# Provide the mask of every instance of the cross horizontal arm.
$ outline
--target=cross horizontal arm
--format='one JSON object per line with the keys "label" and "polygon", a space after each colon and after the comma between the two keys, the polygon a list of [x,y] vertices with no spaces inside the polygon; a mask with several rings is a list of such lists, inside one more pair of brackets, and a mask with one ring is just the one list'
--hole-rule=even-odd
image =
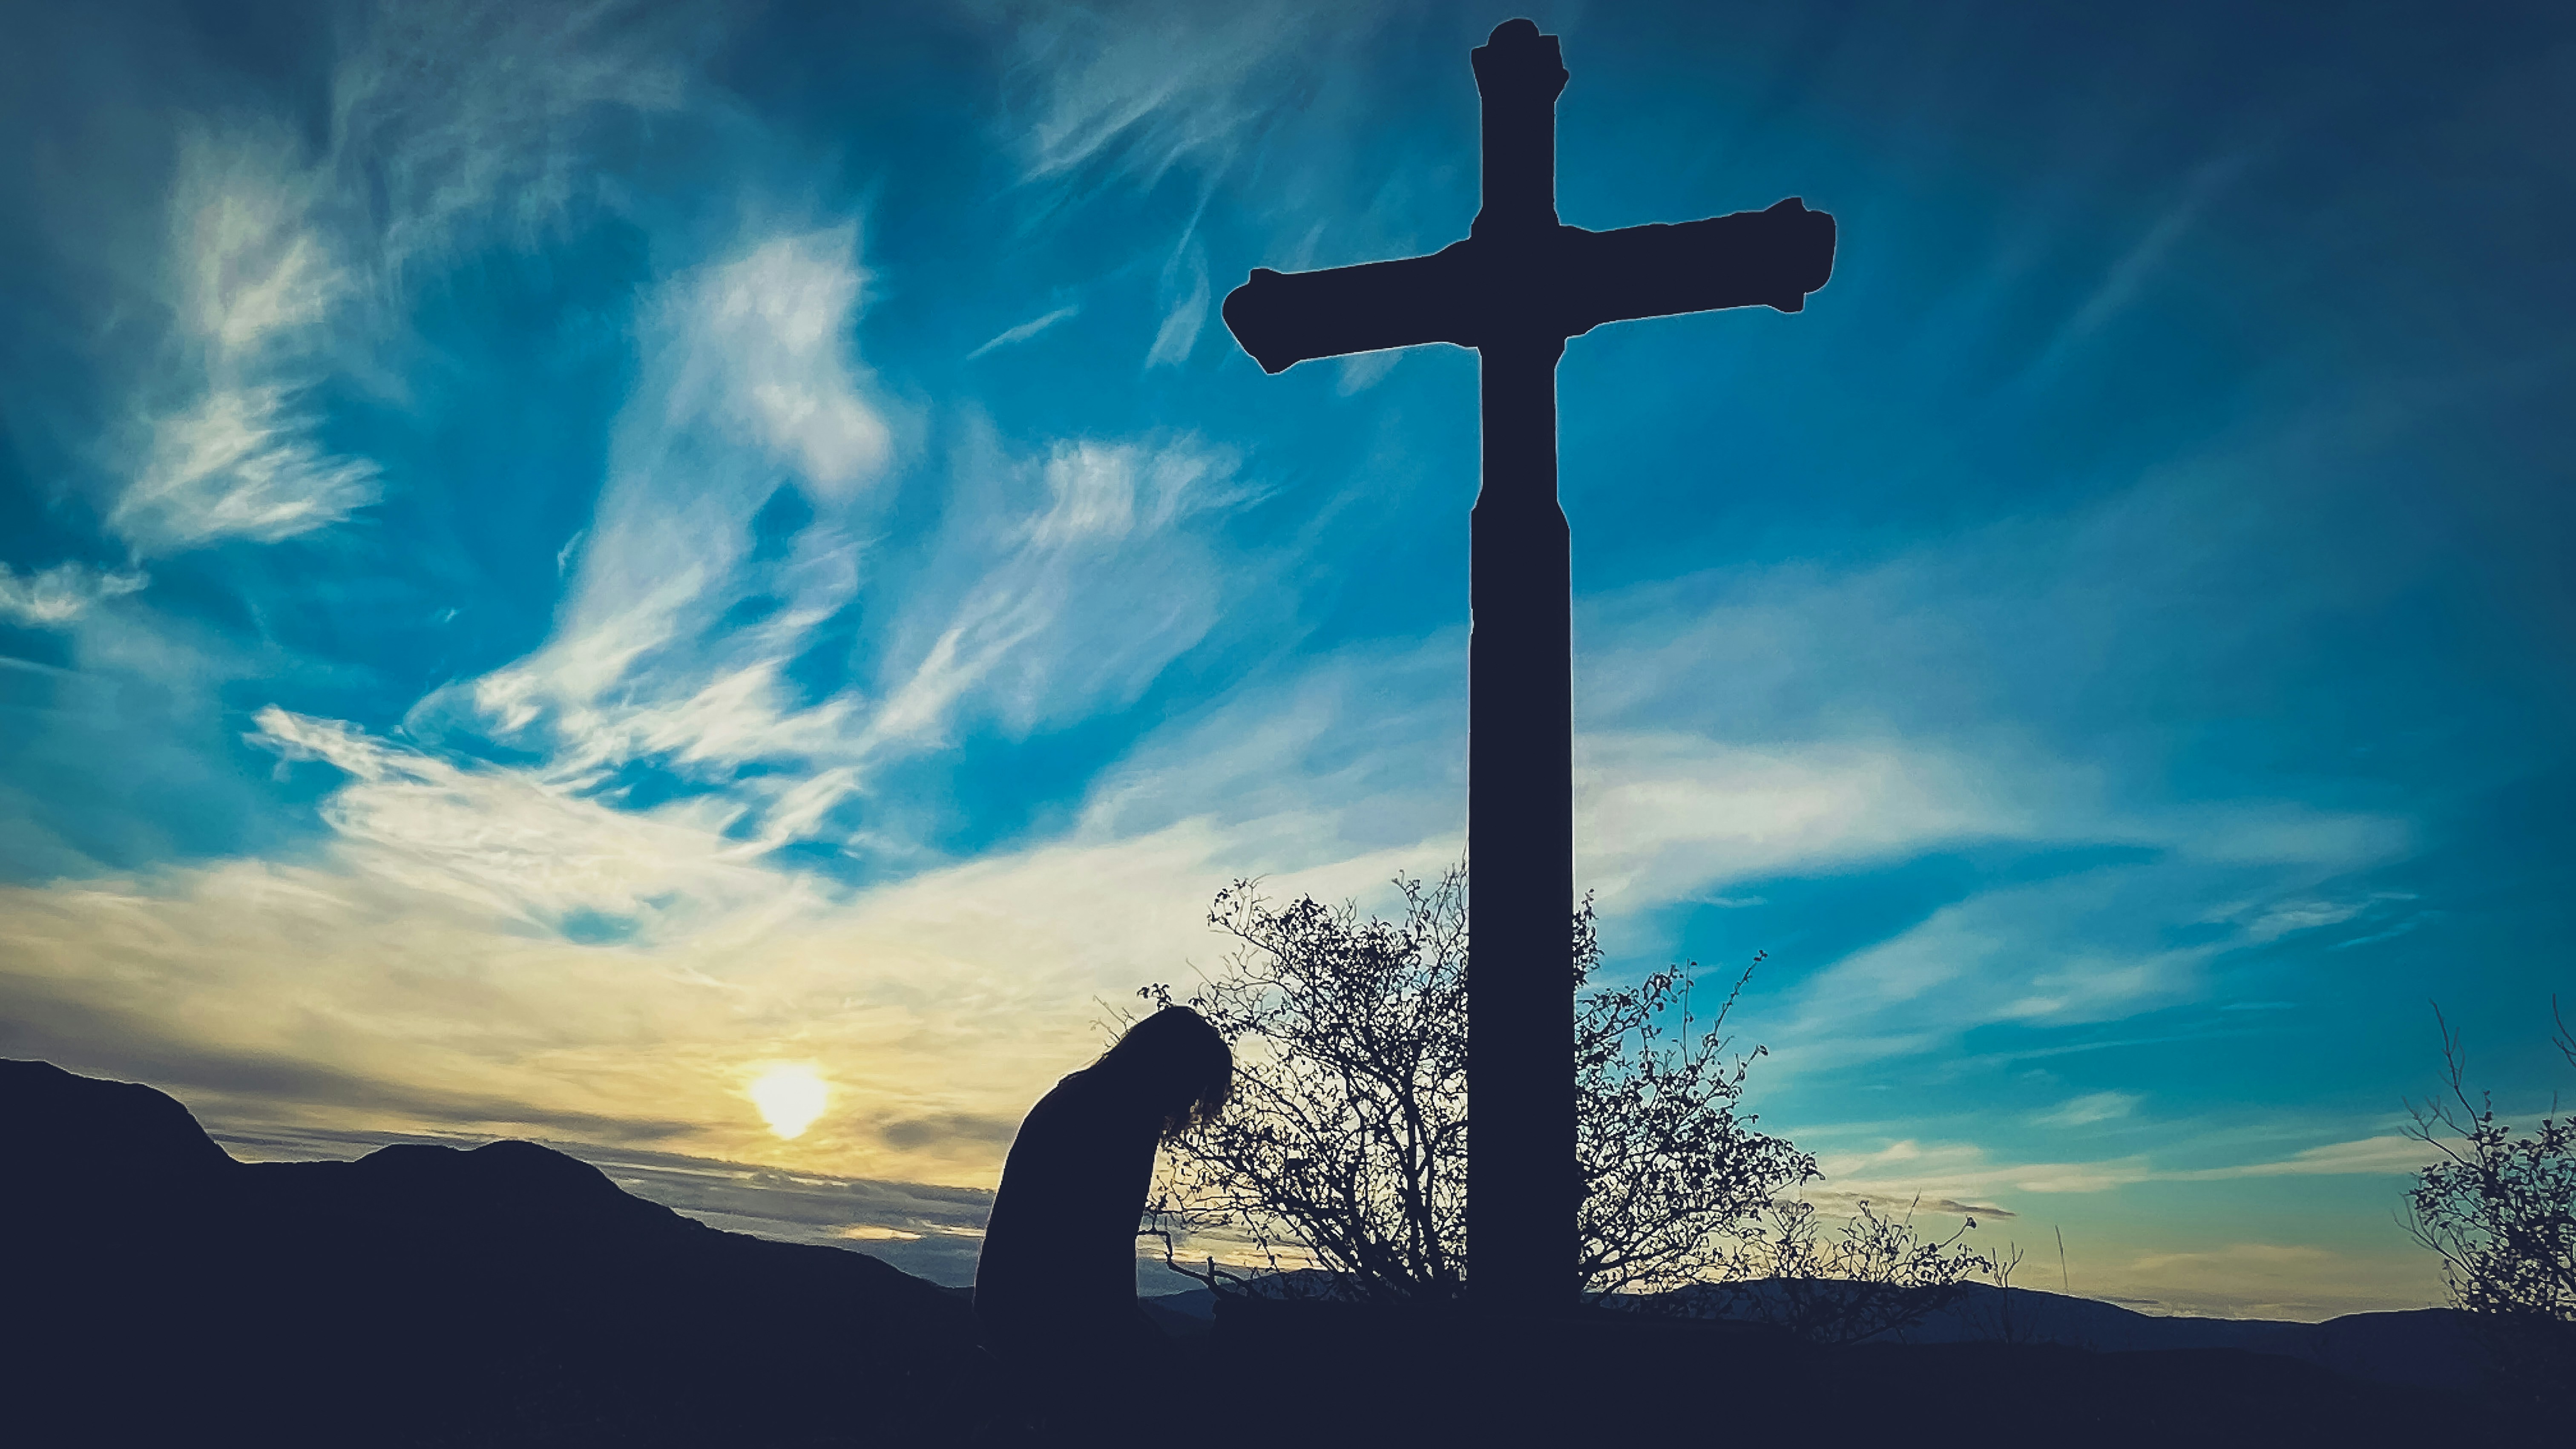
{"label": "cross horizontal arm", "polygon": [[1440,342],[1469,345],[1479,276],[1467,259],[1472,243],[1461,242],[1431,255],[1294,274],[1257,267],[1224,301],[1221,313],[1230,331],[1267,374],[1275,374],[1299,362],[1331,356]]}
{"label": "cross horizontal arm", "polygon": [[1601,233],[1561,227],[1559,258],[1552,279],[1561,335],[1577,335],[1605,323],[1762,304],[1784,312],[1802,311],[1806,294],[1822,287],[1831,275],[1836,236],[1831,214],[1807,210],[1800,198],[1788,198],[1761,212],[1748,212],[1684,223],[1644,225]]}
{"label": "cross horizontal arm", "polygon": [[1238,341],[1268,374],[1317,358],[1440,342],[1465,346],[1562,340],[1609,322],[1753,305],[1793,312],[1830,277],[1836,240],[1833,218],[1791,197],[1767,209],[1675,225],[1655,224],[1599,233],[1564,226],[1478,235],[1427,256],[1295,274],[1258,269],[1225,299],[1221,315]]}

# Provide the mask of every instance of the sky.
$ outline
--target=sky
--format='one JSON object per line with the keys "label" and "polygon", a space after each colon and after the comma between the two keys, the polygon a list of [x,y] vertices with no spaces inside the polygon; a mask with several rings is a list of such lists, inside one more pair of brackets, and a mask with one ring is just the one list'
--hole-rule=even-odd
{"label": "sky", "polygon": [[[1506,14],[1445,4],[13,4],[0,54],[0,1053],[160,1086],[246,1155],[343,1155],[394,1138],[554,1140],[715,1221],[853,1243],[956,1283],[1016,1122],[1139,986],[1221,966],[1207,905],[1233,879],[1377,907],[1463,850],[1467,524],[1477,469],[1475,355],[1441,346],[1259,372],[1214,313],[1243,276],[1423,253],[1463,236],[1478,199],[1470,49]],[[1979,1213],[1973,1243],[2031,1253],[2017,1281],[2172,1311],[2307,1318],[2441,1301],[2436,1266],[2400,1230],[2408,1109],[2441,1086],[2437,1003],[2506,1116],[2532,1118],[2572,1084],[2548,1041],[2552,992],[2576,1002],[2574,443],[2561,415],[2576,366],[2576,22],[2562,8],[2184,3],[1535,5],[1573,74],[1559,107],[1559,212],[1594,229],[1758,209],[1793,194],[1840,221],[1835,276],[1800,315],[1751,310],[1615,325],[1570,343],[1559,373],[1562,500],[1574,532],[1579,864],[1615,980],[1688,959],[1725,974],[1767,951],[1732,1020],[1762,1123],[1821,1156],[1819,1194]]]}

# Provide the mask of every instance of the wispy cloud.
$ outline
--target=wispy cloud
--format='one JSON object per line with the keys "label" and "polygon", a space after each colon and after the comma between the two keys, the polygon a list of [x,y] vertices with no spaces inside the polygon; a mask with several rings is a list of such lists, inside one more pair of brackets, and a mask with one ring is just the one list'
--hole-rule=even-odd
{"label": "wispy cloud", "polygon": [[136,570],[104,570],[82,563],[69,561],[23,575],[0,562],[0,620],[31,627],[62,627],[78,619],[101,601],[139,592],[149,582],[146,575]]}
{"label": "wispy cloud", "polygon": [[2264,827],[2109,819],[2059,821],[2073,839],[2152,841],[2156,848],[2137,858],[2114,859],[2039,881],[1995,886],[1932,910],[1917,923],[1803,976],[1784,996],[1785,1021],[1766,1035],[1784,1076],[1883,1058],[1956,1050],[1967,1030],[1997,1022],[2044,1028],[2111,1021],[2207,997],[2213,961],[2256,942],[2239,928],[2176,945],[2168,928],[2257,882],[2289,895],[2313,890],[2318,882],[2387,859],[2380,823],[2362,817],[2332,829],[2323,821],[2276,830],[2277,853],[2253,856],[2245,841]]}
{"label": "wispy cloud", "polygon": [[2262,148],[2255,146],[2223,156],[2199,166],[2185,180],[2178,195],[2111,266],[2033,366],[2034,373],[2043,373],[2070,347],[2083,342],[2136,300],[2155,273],[2166,268],[2176,247],[2198,223],[2202,215],[2257,158]]}
{"label": "wispy cloud", "polygon": [[[1196,820],[1137,838],[1000,853],[853,894],[742,857],[717,820],[679,811],[628,813],[569,796],[523,768],[450,763],[347,727],[268,711],[260,740],[280,755],[344,772],[324,810],[334,832],[322,859],[301,867],[244,860],[59,888],[0,888],[0,992],[12,1005],[0,1048],[187,1088],[217,1123],[298,1122],[345,1129],[534,1131],[595,1141],[646,1140],[705,1155],[930,1181],[990,1184],[1011,1124],[1046,1085],[1102,1047],[1100,998],[1119,998],[1146,979],[1186,979],[1187,961],[1214,946],[1202,922],[1208,882],[1301,865],[1330,833],[1322,818],[1227,831]],[[785,1058],[816,1062],[835,1085],[829,1113],[792,1143],[771,1136],[741,1090],[750,1065]],[[584,945],[546,923],[580,907],[635,912],[646,926],[617,944]]]}
{"label": "wispy cloud", "polygon": [[178,334],[168,350],[170,374],[150,379],[146,392],[197,391],[194,400],[150,412],[140,431],[149,442],[107,516],[108,527],[142,555],[169,554],[231,536],[271,543],[339,521],[378,498],[380,468],[369,460],[337,456],[317,441],[309,392],[328,371],[329,324],[361,291],[362,281],[328,219],[333,201],[327,169],[304,161],[297,142],[280,129],[250,123],[224,135],[196,126],[183,135],[170,199],[169,262]]}
{"label": "wispy cloud", "polygon": [[1077,315],[1079,307],[1072,305],[1057,308],[1031,320],[1006,329],[968,353],[966,360],[971,361],[993,351],[1025,341],[1054,326]]}
{"label": "wispy cloud", "polygon": [[1169,662],[1198,642],[1215,623],[1223,600],[1246,581],[1228,572],[1194,521],[1242,505],[1252,494],[1238,479],[1232,454],[1183,437],[1131,442],[1068,441],[1055,444],[1042,460],[1013,460],[984,448],[960,464],[981,474],[968,493],[1030,498],[1023,508],[1000,511],[1004,524],[967,522],[944,548],[968,583],[955,593],[936,588],[908,610],[912,664],[890,686],[869,727],[872,741],[918,748],[938,744],[970,696],[985,715],[1017,733],[1132,700]]}
{"label": "wispy cloud", "polygon": [[576,911],[627,918],[647,941],[713,913],[783,908],[809,887],[799,877],[752,870],[722,833],[731,813],[719,803],[682,801],[655,813],[616,809],[534,771],[456,763],[376,738],[341,722],[312,719],[272,707],[260,711],[250,742],[290,761],[321,761],[351,778],[324,801],[323,818],[336,831],[343,857],[373,877],[551,931]]}
{"label": "wispy cloud", "polygon": [[381,496],[381,468],[371,460],[334,455],[313,440],[313,416],[295,411],[285,387],[264,386],[211,391],[187,411],[155,420],[148,459],[110,511],[107,525],[144,555],[168,554],[233,536],[271,544],[340,521]]}
{"label": "wispy cloud", "polygon": [[692,101],[691,45],[703,42],[706,12],[685,5],[653,7],[617,0],[537,7],[470,0],[438,7],[384,3],[368,13],[332,76],[332,168],[342,177],[362,167],[379,178],[381,218],[372,238],[380,266],[395,275],[437,261],[470,229],[497,223],[511,241],[534,242],[609,183],[597,166],[599,148],[625,118],[675,111]]}
{"label": "wispy cloud", "polygon": [[[726,776],[746,761],[843,764],[856,701],[842,696],[806,703],[784,673],[814,628],[850,600],[860,585],[859,525],[893,459],[893,435],[855,346],[865,288],[855,226],[843,224],[754,237],[728,255],[670,280],[643,325],[644,378],[614,427],[608,480],[572,564],[569,593],[553,636],[531,656],[426,700],[413,714],[422,728],[468,727],[545,748],[556,776],[571,782],[643,757]],[[816,511],[779,551],[760,553],[752,522],[783,481]],[[736,629],[706,628],[745,600],[765,601],[764,612]]]}
{"label": "wispy cloud", "polygon": [[891,454],[891,436],[882,415],[861,395],[864,380],[849,343],[866,279],[856,265],[856,227],[848,224],[822,231],[770,239],[704,274],[680,304],[692,314],[677,324],[687,347],[672,385],[671,406],[701,411],[749,437],[814,491],[834,501],[883,474]]}
{"label": "wispy cloud", "polygon": [[384,388],[377,354],[399,330],[404,290],[478,225],[527,241],[564,216],[591,183],[581,180],[600,115],[670,109],[683,99],[682,74],[633,7],[608,3],[540,10],[489,4],[425,7],[386,4],[348,17],[351,42],[331,73],[327,137],[317,146],[283,123],[240,117],[186,123],[168,195],[163,286],[173,329],[133,379],[132,432],[141,440],[108,511],[108,526],[140,555],[166,555],[233,537],[272,543],[337,523],[380,498],[384,468],[323,441],[325,383]]}
{"label": "wispy cloud", "polygon": [[1320,64],[1312,39],[1351,45],[1372,25],[1364,9],[1327,16],[1310,7],[1271,3],[1210,7],[1166,1],[1101,10],[1048,7],[1022,18],[1016,67],[1025,166],[1032,177],[1050,177],[1095,164],[1113,164],[1149,182],[1184,162],[1210,171],[1227,167],[1267,116],[1292,102],[1312,83],[1306,72]]}
{"label": "wispy cloud", "polygon": [[207,346],[217,366],[246,359],[267,348],[291,346],[324,321],[359,288],[361,281],[323,220],[332,205],[327,174],[301,160],[299,144],[282,130],[250,124],[222,136],[198,125],[183,133],[170,200],[170,268],[176,288],[180,321],[186,333]]}
{"label": "wispy cloud", "polygon": [[2358,1174],[2371,1175],[2411,1175],[2439,1156],[2437,1150],[2421,1140],[2399,1133],[2311,1147],[2282,1160],[2172,1172],[2161,1176],[2174,1181],[2206,1181],[2256,1177]]}
{"label": "wispy cloud", "polygon": [[2080,1127],[2125,1117],[2131,1114],[2142,1099],[2139,1094],[2115,1091],[2088,1094],[2070,1099],[2033,1119],[2041,1126]]}
{"label": "wispy cloud", "polygon": [[2030,835],[2040,826],[2034,796],[2046,786],[1993,769],[1984,761],[1893,740],[1819,741],[1773,748],[1736,748],[1696,734],[1587,733],[1580,737],[1576,788],[1579,848],[1584,881],[1613,913],[1649,908],[1753,875],[1918,851],[1938,842]]}
{"label": "wispy cloud", "polygon": [[1208,265],[1203,246],[1192,236],[1185,239],[1164,270],[1160,285],[1165,313],[1145,362],[1148,368],[1186,362],[1203,330],[1210,303],[1210,283]]}
{"label": "wispy cloud", "polygon": [[[2316,1322],[2349,1313],[2437,1305],[2446,1296],[2428,1255],[2355,1252],[2340,1244],[2237,1241],[2183,1251],[2150,1251],[2098,1246],[2084,1238],[2070,1237],[2072,1287],[2080,1294],[2110,1298],[2156,1312]],[[2045,1269],[2035,1277],[2042,1284],[2052,1281]]]}
{"label": "wispy cloud", "polygon": [[[853,225],[752,238],[728,257],[671,280],[644,329],[644,377],[615,427],[610,476],[578,554],[569,598],[552,637],[528,658],[440,693],[413,712],[414,726],[432,734],[461,727],[544,752],[547,778],[579,790],[636,761],[721,786],[751,849],[809,840],[848,845],[855,827],[835,815],[888,764],[942,746],[968,717],[1021,733],[1129,700],[1208,632],[1243,575],[1220,566],[1206,526],[1250,498],[1231,454],[1189,437],[1061,441],[1030,458],[973,429],[952,464],[959,497],[918,589],[882,612],[882,676],[815,695],[789,676],[863,585],[864,539],[894,464],[894,433],[855,346],[866,283]],[[806,501],[802,523],[763,542],[754,517],[780,496],[782,474]]]}

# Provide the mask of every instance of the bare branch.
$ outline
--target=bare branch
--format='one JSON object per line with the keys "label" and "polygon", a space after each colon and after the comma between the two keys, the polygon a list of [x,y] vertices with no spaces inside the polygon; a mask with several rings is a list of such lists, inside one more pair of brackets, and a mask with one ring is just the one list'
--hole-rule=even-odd
{"label": "bare branch", "polygon": [[[1461,1292],[1468,1272],[1464,1171],[1471,1133],[1466,1069],[1469,927],[1464,866],[1429,881],[1399,877],[1400,920],[1364,919],[1354,902],[1330,908],[1309,897],[1275,905],[1244,879],[1217,893],[1207,920],[1238,943],[1222,971],[1206,976],[1189,1002],[1238,1048],[1240,1079],[1230,1111],[1184,1137],[1168,1157],[1147,1232],[1160,1235],[1168,1264],[1221,1291],[1248,1291],[1251,1279],[1218,1266],[1183,1267],[1177,1239],[1195,1233],[1235,1233],[1276,1271],[1284,1246],[1324,1269],[1332,1292],[1371,1300],[1438,1299]],[[1675,966],[1625,988],[1595,986],[1601,953],[1589,898],[1570,923],[1570,987],[1577,994],[1578,1162],[1586,1188],[1580,1215],[1579,1287],[1634,1303],[1763,1267],[1901,1280],[1907,1291],[1954,1281],[1987,1261],[1914,1238],[1910,1225],[1864,1215],[1830,1250],[1808,1251],[1812,1221],[1776,1201],[1819,1176],[1814,1159],[1740,1109],[1748,1070],[1763,1048],[1732,1056],[1723,1028],[1752,971],[1748,964],[1705,1024],[1689,1010],[1696,964]],[[1748,1253],[1747,1244],[1788,1243],[1790,1259]],[[1157,985],[1138,994],[1158,1006],[1171,996]]]}

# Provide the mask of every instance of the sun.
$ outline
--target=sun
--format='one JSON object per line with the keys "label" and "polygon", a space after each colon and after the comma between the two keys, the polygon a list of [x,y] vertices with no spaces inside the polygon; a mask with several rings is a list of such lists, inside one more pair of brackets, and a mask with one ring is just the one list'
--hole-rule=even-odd
{"label": "sun", "polygon": [[826,1109],[830,1087],[810,1062],[771,1064],[749,1083],[747,1094],[772,1132],[781,1139],[793,1139],[803,1134]]}

